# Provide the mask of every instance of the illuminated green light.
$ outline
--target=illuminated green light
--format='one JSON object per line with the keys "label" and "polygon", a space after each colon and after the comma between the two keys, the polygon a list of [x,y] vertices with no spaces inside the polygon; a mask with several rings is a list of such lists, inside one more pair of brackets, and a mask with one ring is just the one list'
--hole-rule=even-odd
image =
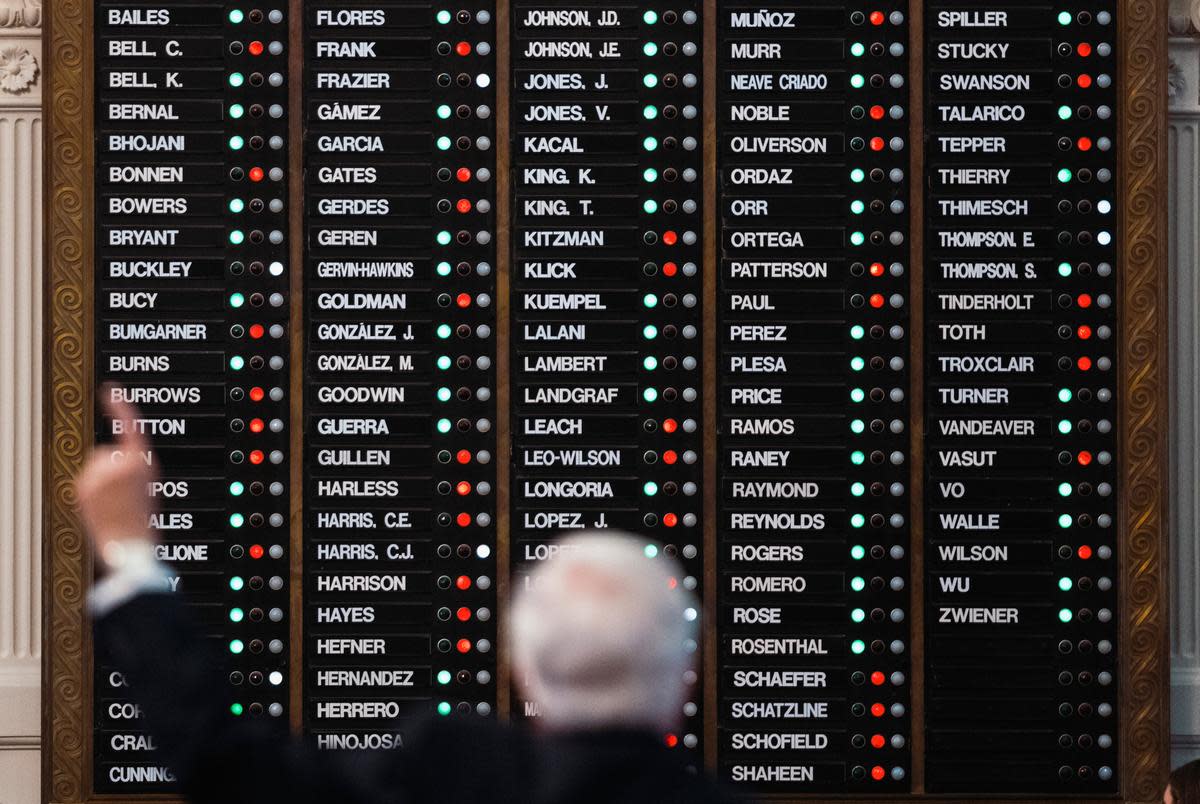
{"label": "illuminated green light", "polygon": [[231,244],[238,245],[244,242],[245,238],[244,232],[240,230],[234,230],[230,232],[228,239]]}
{"label": "illuminated green light", "polygon": [[852,245],[859,246],[865,242],[865,234],[860,231],[855,231],[851,233],[850,240]]}
{"label": "illuminated green light", "polygon": [[442,323],[436,329],[437,335],[441,339],[446,339],[450,337],[453,331],[450,325]]}
{"label": "illuminated green light", "polygon": [[447,670],[440,670],[437,675],[437,680],[439,684],[444,685],[449,684],[452,679],[452,674]]}
{"label": "illuminated green light", "polygon": [[443,716],[447,716],[451,714],[452,708],[449,702],[443,701],[437,705],[437,711],[439,715]]}
{"label": "illuminated green light", "polygon": [[656,401],[658,397],[658,392],[656,388],[648,387],[643,392],[643,397],[645,401],[650,402]]}
{"label": "illuminated green light", "polygon": [[236,371],[239,371],[244,368],[245,362],[243,356],[235,355],[230,358],[229,362],[230,368]]}
{"label": "illuminated green light", "polygon": [[655,496],[658,492],[658,484],[652,481],[647,481],[643,487],[643,492],[645,496]]}
{"label": "illuminated green light", "polygon": [[865,209],[865,203],[861,200],[855,200],[851,203],[850,208],[853,214],[860,215],[864,213]]}
{"label": "illuminated green light", "polygon": [[1066,105],[1061,105],[1058,109],[1057,113],[1060,120],[1069,120],[1072,116],[1072,111],[1070,107]]}
{"label": "illuminated green light", "polygon": [[436,145],[439,150],[444,151],[449,150],[452,145],[452,140],[446,136],[441,136],[436,141]]}
{"label": "illuminated green light", "polygon": [[851,359],[850,366],[855,372],[862,371],[865,367],[865,359],[860,356],[856,356]]}
{"label": "illuminated green light", "polygon": [[443,277],[450,275],[452,268],[451,263],[443,261],[437,264],[436,269],[438,275]]}
{"label": "illuminated green light", "polygon": [[1058,581],[1058,588],[1062,591],[1066,592],[1071,590],[1073,584],[1072,580],[1068,577],[1061,577]]}
{"label": "illuminated green light", "polygon": [[860,57],[864,55],[866,51],[864,44],[860,42],[853,42],[850,48],[851,55],[855,57]]}
{"label": "illuminated green light", "polygon": [[244,12],[239,9],[232,9],[228,14],[229,21],[234,24],[240,24],[244,19]]}
{"label": "illuminated green light", "polygon": [[1057,19],[1058,23],[1063,26],[1066,26],[1070,24],[1072,19],[1070,12],[1066,11],[1062,11],[1058,13]]}
{"label": "illuminated green light", "polygon": [[1058,493],[1063,497],[1069,497],[1072,493],[1072,488],[1071,484],[1067,482],[1059,483],[1058,489]]}
{"label": "illuminated green light", "polygon": [[647,544],[644,548],[644,555],[648,558],[653,558],[657,557],[658,553],[658,547],[654,544]]}
{"label": "illuminated green light", "polygon": [[244,711],[244,706],[240,703],[236,702],[230,705],[230,712],[235,716],[241,716]]}
{"label": "illuminated green light", "polygon": [[657,212],[658,208],[657,202],[653,199],[647,199],[643,204],[643,208],[646,213],[651,214]]}
{"label": "illuminated green light", "polygon": [[854,640],[851,644],[852,653],[859,655],[865,652],[866,648],[866,643],[862,640]]}
{"label": "illuminated green light", "polygon": [[856,340],[861,340],[865,335],[865,328],[860,325],[853,325],[850,331],[851,337]]}
{"label": "illuminated green light", "polygon": [[244,116],[245,110],[243,105],[234,103],[230,108],[229,112],[231,119],[239,119]]}
{"label": "illuminated green light", "polygon": [[856,450],[851,453],[851,460],[854,465],[862,465],[865,461],[866,457],[863,451]]}
{"label": "illuminated green light", "polygon": [[851,579],[850,584],[852,590],[856,592],[860,592],[864,590],[866,586],[866,582],[864,578],[860,576],[856,576]]}
{"label": "illuminated green light", "polygon": [[655,370],[657,368],[658,364],[657,358],[653,356],[647,356],[643,361],[643,366],[646,370],[651,371]]}
{"label": "illuminated green light", "polygon": [[451,421],[447,418],[442,418],[438,420],[436,425],[438,432],[444,434],[449,432],[452,427]]}
{"label": "illuminated green light", "polygon": [[238,639],[234,639],[229,642],[229,649],[231,653],[236,654],[242,653],[244,649],[244,644],[242,640]]}
{"label": "illuminated green light", "polygon": [[437,232],[436,238],[436,242],[440,245],[444,246],[450,244],[452,237],[451,232],[444,230]]}
{"label": "illuminated green light", "polygon": [[1065,529],[1072,527],[1072,517],[1068,514],[1061,514],[1058,519],[1058,524],[1060,528]]}
{"label": "illuminated green light", "polygon": [[436,113],[438,118],[444,120],[449,118],[452,113],[451,106],[444,104],[437,106]]}
{"label": "illuminated green light", "polygon": [[854,183],[862,183],[865,179],[865,173],[861,168],[856,168],[851,171],[850,177]]}
{"label": "illuminated green light", "polygon": [[1064,608],[1059,610],[1058,614],[1058,618],[1062,623],[1066,623],[1070,622],[1073,618],[1073,613],[1070,609]]}
{"label": "illuminated green light", "polygon": [[437,367],[441,370],[446,370],[450,369],[452,365],[451,357],[444,355],[438,357],[437,362]]}
{"label": "illuminated green light", "polygon": [[656,169],[652,168],[647,168],[643,173],[643,177],[646,182],[650,183],[655,182],[658,178],[658,173]]}
{"label": "illuminated green light", "polygon": [[450,11],[446,10],[441,10],[436,14],[436,19],[439,24],[449,24],[452,19],[452,15]]}
{"label": "illuminated green light", "polygon": [[244,138],[239,135],[232,135],[229,140],[229,146],[231,150],[237,151],[242,149],[245,144]]}
{"label": "illuminated green light", "polygon": [[653,105],[647,105],[643,110],[643,115],[645,119],[650,120],[656,119],[658,115],[657,107]]}
{"label": "illuminated green light", "polygon": [[232,591],[241,591],[244,587],[244,581],[242,577],[234,575],[229,580],[229,586]]}
{"label": "illuminated green light", "polygon": [[850,396],[852,401],[856,403],[862,403],[865,399],[865,391],[860,388],[855,388],[851,390]]}
{"label": "illuminated green light", "polygon": [[643,20],[645,24],[650,25],[656,24],[658,20],[658,16],[656,12],[652,10],[647,10],[643,15]]}
{"label": "illuminated green light", "polygon": [[230,213],[241,213],[244,209],[245,205],[242,199],[235,198],[230,200],[228,206]]}
{"label": "illuminated green light", "polygon": [[1069,402],[1073,399],[1073,394],[1071,390],[1067,388],[1061,388],[1057,394],[1059,402],[1065,403]]}
{"label": "illuminated green light", "polygon": [[1057,427],[1058,431],[1062,434],[1066,434],[1070,433],[1072,429],[1072,425],[1070,421],[1065,419],[1059,421]]}
{"label": "illuminated green light", "polygon": [[849,552],[853,560],[862,560],[866,555],[865,547],[861,545],[854,545]]}
{"label": "illuminated green light", "polygon": [[656,338],[658,334],[657,326],[650,324],[643,327],[643,337],[648,340],[652,340]]}
{"label": "illuminated green light", "polygon": [[451,389],[447,387],[440,387],[437,392],[437,397],[440,402],[448,402],[452,397]]}
{"label": "illuminated green light", "polygon": [[245,298],[243,294],[239,292],[235,292],[229,296],[229,303],[231,307],[237,309],[244,305],[245,301]]}
{"label": "illuminated green light", "polygon": [[658,47],[656,43],[652,42],[646,42],[643,47],[643,53],[647,56],[652,56],[656,55],[658,51]]}
{"label": "illuminated green light", "polygon": [[856,89],[861,88],[865,85],[865,79],[863,75],[858,73],[851,75],[850,82],[851,86]]}
{"label": "illuminated green light", "polygon": [[1058,265],[1058,272],[1060,276],[1065,277],[1069,277],[1072,273],[1072,268],[1071,263],[1063,262]]}
{"label": "illuminated green light", "polygon": [[244,619],[245,615],[244,610],[238,607],[233,607],[229,613],[229,619],[235,623],[239,623]]}
{"label": "illuminated green light", "polygon": [[651,152],[655,151],[658,146],[658,142],[656,138],[652,136],[648,136],[643,141],[643,146],[644,150]]}
{"label": "illuminated green light", "polygon": [[656,74],[648,73],[643,76],[643,83],[646,88],[653,88],[659,83]]}
{"label": "illuminated green light", "polygon": [[859,529],[865,526],[866,522],[866,518],[863,514],[857,513],[851,516],[850,524],[854,528]]}
{"label": "illuminated green light", "polygon": [[241,496],[244,492],[244,484],[239,481],[233,481],[229,486],[229,491],[232,496]]}
{"label": "illuminated green light", "polygon": [[851,431],[857,434],[863,433],[865,429],[865,423],[860,419],[855,419],[851,421],[850,426]]}
{"label": "illuminated green light", "polygon": [[851,618],[854,623],[862,623],[866,617],[865,611],[860,608],[856,608],[851,611]]}
{"label": "illuminated green light", "polygon": [[643,298],[643,303],[646,308],[653,308],[657,306],[658,302],[657,295],[650,293],[646,293]]}
{"label": "illuminated green light", "polygon": [[1071,170],[1067,168],[1063,168],[1058,171],[1057,176],[1059,183],[1067,183],[1071,181],[1073,175]]}
{"label": "illuminated green light", "polygon": [[245,81],[245,77],[243,73],[235,71],[228,76],[228,83],[233,87],[241,87]]}
{"label": "illuminated green light", "polygon": [[229,515],[229,524],[234,528],[240,528],[244,525],[245,519],[243,514],[235,512]]}
{"label": "illuminated green light", "polygon": [[851,493],[853,496],[860,497],[865,493],[865,485],[860,482],[854,482],[851,487]]}

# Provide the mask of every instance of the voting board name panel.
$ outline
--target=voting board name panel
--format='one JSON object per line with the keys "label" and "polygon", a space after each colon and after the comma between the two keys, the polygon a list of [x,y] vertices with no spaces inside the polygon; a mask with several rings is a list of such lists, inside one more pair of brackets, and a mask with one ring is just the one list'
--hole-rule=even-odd
{"label": "voting board name panel", "polygon": [[1159,797],[1166,758],[1165,458],[1164,55],[1161,0],[751,2],[747,0],[539,3],[532,0],[171,2],[101,0],[50,5],[47,57],[46,718],[46,802],[161,800],[178,792],[125,678],[93,645],[82,599],[95,567],[75,519],[70,480],[91,447],[120,435],[99,407],[105,395],[140,407],[133,427],[154,446],[153,530],[170,581],[221,658],[223,715],[301,734],[328,755],[402,749],[417,718],[504,719],[536,728],[546,703],[523,697],[501,626],[510,600],[566,533],[617,528],[641,536],[647,562],[672,558],[699,632],[676,727],[662,744],[743,795],[776,799],[1150,801]]}

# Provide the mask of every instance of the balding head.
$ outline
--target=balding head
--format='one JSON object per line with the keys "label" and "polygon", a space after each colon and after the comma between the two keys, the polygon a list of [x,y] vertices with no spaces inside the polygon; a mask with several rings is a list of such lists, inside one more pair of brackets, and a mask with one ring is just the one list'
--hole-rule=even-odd
{"label": "balding head", "polygon": [[646,540],[625,534],[603,531],[564,538],[558,556],[539,565],[516,595],[511,618],[511,641],[516,678],[527,696],[541,704],[543,725],[552,729],[566,729],[629,726],[667,730],[680,723],[687,686],[683,677],[692,668],[696,650],[698,603],[692,594],[683,590],[681,569],[675,561],[660,555],[649,559],[645,550]]}

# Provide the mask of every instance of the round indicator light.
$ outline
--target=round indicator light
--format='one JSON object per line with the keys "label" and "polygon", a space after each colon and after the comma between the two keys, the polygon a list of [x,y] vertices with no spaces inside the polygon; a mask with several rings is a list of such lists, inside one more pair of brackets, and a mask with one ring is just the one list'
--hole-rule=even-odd
{"label": "round indicator light", "polygon": [[1077,461],[1080,465],[1085,466],[1089,465],[1092,460],[1092,456],[1090,452],[1086,451],[1081,451],[1077,456]]}
{"label": "round indicator light", "polygon": [[1070,263],[1063,262],[1058,265],[1058,272],[1061,277],[1069,277],[1072,273],[1073,269]]}
{"label": "round indicator light", "polygon": [[653,199],[647,199],[643,204],[643,208],[646,213],[651,214],[657,212],[658,208],[657,202]]}
{"label": "round indicator light", "polygon": [[643,173],[643,177],[644,181],[651,183],[656,181],[658,177],[658,173],[656,169],[652,168],[646,168]]}
{"label": "round indicator light", "polygon": [[244,19],[244,12],[239,9],[231,9],[228,14],[228,20],[234,24],[240,24]]}
{"label": "round indicator light", "polygon": [[860,655],[866,651],[866,644],[864,640],[852,640],[851,647],[851,651],[856,655]]}
{"label": "round indicator light", "polygon": [[438,10],[436,17],[436,21],[441,25],[449,24],[452,19],[452,15],[450,11],[446,10]]}
{"label": "round indicator light", "polygon": [[441,370],[449,370],[452,365],[451,357],[444,355],[438,357],[437,362],[437,367]]}
{"label": "round indicator light", "polygon": [[657,306],[658,302],[657,295],[650,293],[646,293],[643,298],[643,305],[647,308],[651,309]]}
{"label": "round indicator light", "polygon": [[[885,744],[885,739],[883,735],[879,734],[874,734],[871,738],[870,742],[872,747],[876,749],[882,749]],[[883,778],[881,776],[877,778]]]}
{"label": "round indicator light", "polygon": [[241,87],[245,81],[245,77],[243,73],[234,71],[234,72],[229,74],[228,79],[228,83],[233,87]]}
{"label": "round indicator light", "polygon": [[652,42],[648,42],[643,45],[643,51],[644,55],[649,56],[655,56],[658,51],[658,47],[656,43]]}
{"label": "round indicator light", "polygon": [[239,245],[245,241],[245,234],[240,230],[234,230],[229,233],[228,238],[229,242],[235,245]]}
{"label": "round indicator light", "polygon": [[864,590],[866,586],[866,582],[864,578],[860,576],[856,576],[851,579],[850,584],[851,589],[856,592],[860,592]]}
{"label": "round indicator light", "polygon": [[652,73],[648,73],[643,76],[643,83],[645,87],[652,88],[656,86],[658,82],[658,79],[656,75]]}
{"label": "round indicator light", "polygon": [[678,737],[674,734],[667,734],[665,737],[665,743],[668,748],[673,748],[677,746],[679,741]]}
{"label": "round indicator light", "polygon": [[470,514],[465,512],[460,512],[456,518],[456,524],[460,527],[464,528],[469,526],[471,524],[472,518]]}
{"label": "round indicator light", "polygon": [[651,152],[657,149],[658,144],[657,139],[651,136],[647,136],[643,141],[643,149]]}
{"label": "round indicator light", "polygon": [[863,75],[855,73],[851,76],[850,83],[853,88],[862,88],[865,84],[865,79]]}
{"label": "round indicator light", "polygon": [[678,459],[678,454],[673,450],[665,450],[661,457],[665,465],[673,465],[677,463]]}
{"label": "round indicator light", "polygon": [[1073,618],[1073,613],[1071,609],[1063,608],[1058,611],[1058,619],[1063,623],[1069,623]]}
{"label": "round indicator light", "polygon": [[662,268],[663,274],[668,277],[674,277],[678,271],[678,267],[676,263],[672,262],[665,262]]}
{"label": "round indicator light", "polygon": [[865,461],[866,457],[864,452],[857,450],[851,453],[851,460],[854,465],[862,465]]}
{"label": "round indicator light", "polygon": [[1058,524],[1061,529],[1069,529],[1072,525],[1072,517],[1068,514],[1061,514],[1058,518]]}
{"label": "round indicator light", "polygon": [[443,323],[437,327],[436,332],[439,339],[448,339],[454,331],[448,324]]}
{"label": "round indicator light", "polygon": [[230,306],[236,309],[242,307],[245,301],[245,298],[243,294],[234,292],[229,299]]}
{"label": "round indicator light", "polygon": [[665,513],[662,520],[665,527],[672,528],[678,524],[678,518],[676,514],[672,513]]}
{"label": "round indicator light", "polygon": [[652,340],[656,338],[658,333],[655,325],[650,324],[645,326],[644,327],[642,333],[644,338],[648,340]]}
{"label": "round indicator light", "polygon": [[238,198],[230,200],[228,205],[229,211],[236,214],[242,212],[246,206],[243,200]]}
{"label": "round indicator light", "polygon": [[1076,331],[1077,337],[1083,340],[1087,340],[1091,338],[1092,334],[1092,330],[1090,326],[1084,325],[1080,325]]}
{"label": "round indicator light", "polygon": [[856,434],[862,434],[865,430],[865,423],[860,419],[855,419],[851,421],[850,426],[851,431]]}
{"label": "round indicator light", "polygon": [[232,654],[241,654],[244,650],[244,643],[239,639],[234,639],[229,642],[229,649]]}
{"label": "round indicator light", "polygon": [[250,42],[247,47],[248,52],[253,56],[260,56],[264,51],[264,46],[262,42],[256,40]]}
{"label": "round indicator light", "polygon": [[1071,590],[1073,586],[1072,580],[1068,577],[1063,576],[1058,581],[1058,588],[1062,591],[1066,592]]}
{"label": "round indicator light", "polygon": [[242,356],[235,355],[230,358],[229,362],[230,368],[236,371],[240,371],[244,366],[245,361]]}
{"label": "round indicator light", "polygon": [[1072,17],[1071,13],[1067,11],[1061,11],[1057,16],[1057,20],[1060,25],[1065,26],[1069,25],[1071,23]]}
{"label": "round indicator light", "polygon": [[1084,42],[1079,44],[1076,49],[1077,54],[1082,57],[1087,57],[1091,55],[1092,51],[1092,46],[1088,43]]}
{"label": "round indicator light", "polygon": [[1090,151],[1093,145],[1092,140],[1088,137],[1080,137],[1077,141],[1077,148],[1081,151],[1085,152]]}
{"label": "round indicator light", "polygon": [[1082,371],[1088,371],[1092,366],[1092,362],[1090,358],[1086,356],[1084,356],[1077,359],[1077,367]]}
{"label": "round indicator light", "polygon": [[864,484],[860,482],[854,482],[851,487],[851,494],[856,497],[860,497],[864,495],[866,489]]}
{"label": "round indicator light", "polygon": [[656,12],[652,10],[646,10],[643,15],[643,22],[648,25],[652,25],[656,24],[658,20],[658,16]]}
{"label": "round indicator light", "polygon": [[862,183],[865,179],[865,173],[861,168],[856,168],[851,171],[850,177],[852,182],[857,183]]}
{"label": "round indicator light", "polygon": [[447,716],[451,714],[452,708],[450,702],[443,701],[438,703],[437,707],[437,711],[440,716]]}
{"label": "round indicator light", "polygon": [[468,481],[459,481],[456,485],[456,492],[461,496],[466,496],[470,494],[472,487]]}
{"label": "round indicator light", "polygon": [[1072,430],[1072,423],[1068,420],[1064,419],[1059,421],[1057,427],[1059,434],[1069,434]]}
{"label": "round indicator light", "polygon": [[459,450],[456,455],[456,459],[459,464],[468,464],[471,459],[471,455],[470,451],[463,449],[465,450]]}
{"label": "round indicator light", "polygon": [[676,432],[678,428],[678,424],[676,420],[668,418],[662,422],[663,431],[668,434],[672,434]]}
{"label": "round indicator light", "polygon": [[864,401],[866,396],[865,391],[861,388],[853,388],[850,395],[852,401],[856,403],[860,403]]}
{"label": "round indicator light", "polygon": [[234,496],[241,496],[244,492],[244,484],[239,481],[232,481],[229,486],[229,493]]}
{"label": "round indicator light", "polygon": [[1069,497],[1072,493],[1072,488],[1071,484],[1067,482],[1059,483],[1058,490],[1059,496],[1065,497]]}
{"label": "round indicator light", "polygon": [[850,522],[851,526],[856,529],[860,529],[866,525],[866,518],[862,513],[857,513],[852,516]]}
{"label": "round indicator light", "polygon": [[230,711],[232,715],[236,716],[240,716],[244,713],[244,708],[241,703],[235,702],[230,705]]}
{"label": "round indicator light", "polygon": [[452,115],[452,111],[449,105],[444,104],[437,106],[436,113],[438,118],[443,120],[447,119]]}
{"label": "round indicator light", "polygon": [[652,371],[656,369],[658,365],[657,357],[652,356],[647,356],[643,361],[643,367],[647,370]]}
{"label": "round indicator light", "polygon": [[649,387],[643,390],[643,399],[647,402],[653,402],[657,400],[658,396],[657,388]]}
{"label": "round indicator light", "polygon": [[1066,388],[1063,388],[1058,391],[1058,398],[1060,402],[1065,403],[1069,402],[1073,399],[1073,394],[1071,390]]}
{"label": "round indicator light", "polygon": [[456,204],[456,210],[461,214],[469,213],[472,208],[472,203],[467,199],[460,199]]}
{"label": "round indicator light", "polygon": [[669,230],[663,233],[662,238],[664,244],[670,246],[677,244],[678,237],[676,232]]}
{"label": "round indicator light", "polygon": [[437,137],[436,146],[439,150],[444,151],[449,150],[452,146],[452,140],[446,136]]}
{"label": "round indicator light", "polygon": [[885,110],[883,106],[879,105],[875,105],[870,108],[869,115],[874,120],[881,120],[885,115]]}
{"label": "round indicator light", "polygon": [[265,428],[265,424],[262,419],[254,418],[249,423],[249,428],[252,433],[261,433]]}
{"label": "round indicator light", "polygon": [[861,608],[856,608],[851,611],[850,617],[854,623],[862,623],[866,618],[866,612]]}
{"label": "round indicator light", "polygon": [[885,769],[880,766],[873,766],[871,770],[871,776],[873,780],[879,781],[884,779],[886,774]]}
{"label": "round indicator light", "polygon": [[864,202],[860,200],[854,200],[849,207],[854,215],[860,215],[864,213],[866,207]]}
{"label": "round indicator light", "polygon": [[445,230],[440,230],[436,236],[436,242],[440,245],[444,246],[449,244],[452,240],[452,236],[450,232]]}
{"label": "round indicator light", "polygon": [[886,707],[881,703],[877,702],[872,704],[870,708],[871,714],[875,717],[883,717],[886,712]]}
{"label": "round indicator light", "polygon": [[245,110],[243,106],[235,103],[230,106],[229,112],[231,119],[239,119],[244,116]]}
{"label": "round indicator light", "polygon": [[436,269],[437,275],[444,277],[449,275],[452,271],[451,263],[444,261],[437,263]]}
{"label": "round indicator light", "polygon": [[239,576],[232,576],[229,580],[228,585],[232,591],[241,591],[244,587],[244,579]]}
{"label": "round indicator light", "polygon": [[452,674],[447,670],[440,670],[437,675],[438,684],[445,685],[449,684],[452,679]]}
{"label": "round indicator light", "polygon": [[455,582],[456,587],[460,590],[465,591],[471,587],[471,579],[465,575],[459,575]]}
{"label": "round indicator light", "polygon": [[465,56],[469,55],[472,49],[470,43],[465,41],[461,41],[456,44],[455,51],[460,56]]}
{"label": "round indicator light", "polygon": [[1069,120],[1072,116],[1072,111],[1070,107],[1066,105],[1062,105],[1057,109],[1057,114],[1060,120]]}
{"label": "round indicator light", "polygon": [[1077,298],[1076,302],[1081,309],[1088,309],[1092,304],[1092,297],[1088,294],[1080,294]]}
{"label": "round indicator light", "polygon": [[1086,74],[1080,74],[1077,78],[1077,85],[1081,88],[1089,88],[1092,83],[1092,79],[1090,75]]}
{"label": "round indicator light", "polygon": [[245,616],[243,608],[235,607],[230,609],[229,614],[229,618],[231,622],[238,623],[242,622]]}
{"label": "round indicator light", "polygon": [[252,450],[249,455],[249,460],[251,464],[258,465],[262,463],[265,458],[264,453],[260,450]]}
{"label": "round indicator light", "polygon": [[649,481],[643,484],[643,493],[647,496],[655,496],[658,492],[658,486],[654,481]]}
{"label": "round indicator light", "polygon": [[261,167],[252,167],[248,172],[248,176],[252,182],[261,182],[266,174]]}
{"label": "round indicator light", "polygon": [[861,340],[865,335],[865,328],[860,325],[853,325],[850,331],[851,337],[855,340]]}
{"label": "round indicator light", "polygon": [[875,671],[871,673],[871,683],[875,686],[882,686],[886,680],[885,674],[881,671]]}
{"label": "round indicator light", "polygon": [[459,621],[464,622],[470,620],[471,614],[471,610],[467,607],[459,607],[456,611],[456,616]]}
{"label": "round indicator light", "polygon": [[469,168],[463,167],[456,170],[456,179],[460,182],[466,182],[470,180],[472,176],[472,172]]}
{"label": "round indicator light", "polygon": [[643,554],[648,558],[653,558],[657,557],[658,553],[658,547],[653,544],[648,544],[644,547]]}
{"label": "round indicator light", "polygon": [[885,16],[882,11],[877,10],[870,13],[869,17],[871,24],[877,26],[882,25],[885,20]]}
{"label": "round indicator light", "polygon": [[850,365],[852,369],[857,372],[862,371],[865,367],[866,364],[865,359],[860,356],[856,356],[851,359]]}
{"label": "round indicator light", "polygon": [[860,57],[864,55],[866,51],[865,45],[860,42],[853,42],[850,48],[851,55],[855,57]]}
{"label": "round indicator light", "polygon": [[258,544],[250,545],[248,552],[251,558],[257,560],[262,558],[264,554],[264,548]]}
{"label": "round indicator light", "polygon": [[658,114],[658,110],[656,106],[652,105],[646,105],[643,110],[643,117],[647,120],[653,120],[657,118]]}
{"label": "round indicator light", "polygon": [[1073,174],[1071,170],[1067,168],[1061,168],[1057,173],[1057,178],[1060,183],[1069,183],[1072,179]]}
{"label": "round indicator light", "polygon": [[229,524],[234,528],[241,528],[244,524],[244,516],[240,513],[234,512],[228,518]]}
{"label": "round indicator light", "polygon": [[1089,560],[1093,554],[1093,549],[1088,545],[1081,545],[1076,552],[1078,556],[1081,560]]}

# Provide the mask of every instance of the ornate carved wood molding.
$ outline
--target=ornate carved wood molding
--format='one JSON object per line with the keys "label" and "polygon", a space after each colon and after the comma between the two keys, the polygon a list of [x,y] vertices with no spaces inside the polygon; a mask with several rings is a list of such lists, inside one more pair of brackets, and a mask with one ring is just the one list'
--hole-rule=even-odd
{"label": "ornate carved wood molding", "polygon": [[7,28],[40,28],[42,24],[42,0],[0,0],[0,29]]}

